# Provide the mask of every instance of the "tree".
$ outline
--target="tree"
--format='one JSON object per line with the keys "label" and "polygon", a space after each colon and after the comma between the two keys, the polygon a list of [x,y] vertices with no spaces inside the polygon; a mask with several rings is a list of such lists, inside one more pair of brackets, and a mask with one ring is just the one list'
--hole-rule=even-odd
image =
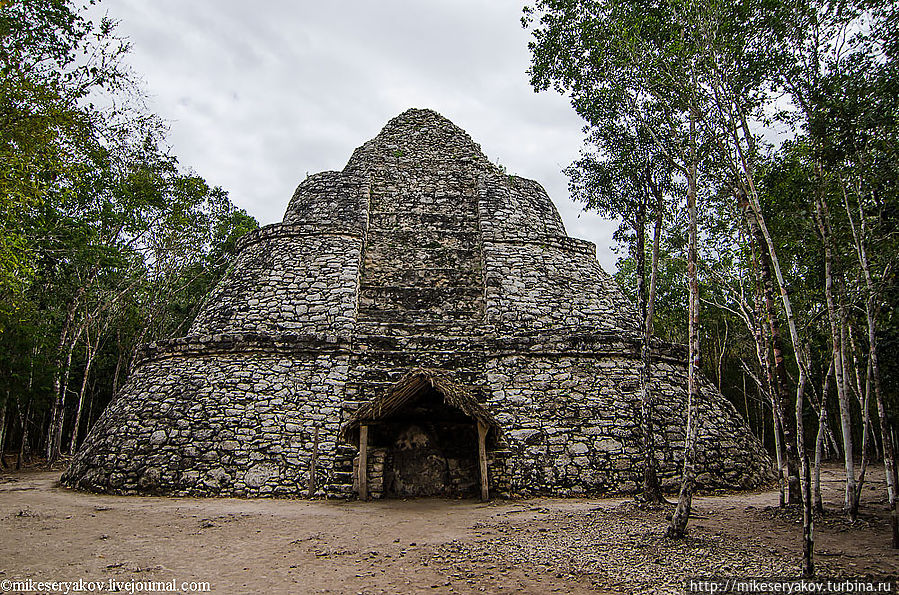
{"label": "tree", "polygon": [[66,0],[17,0],[3,3],[0,10],[0,158],[4,165],[0,188],[5,199],[0,206],[0,292],[5,307],[15,309],[34,270],[36,256],[32,243],[28,241],[30,227],[43,204],[55,197],[64,197],[78,181],[81,170],[79,161],[97,140],[94,136],[99,112],[83,104],[90,94],[124,88],[131,82],[119,59],[128,49],[126,44],[112,35],[112,23],[105,18],[97,28],[80,16]]}
{"label": "tree", "polygon": [[6,412],[0,433],[6,440],[14,429],[20,441],[20,465],[37,437],[50,464],[75,445],[91,423],[91,412],[109,400],[141,341],[165,338],[189,324],[202,297],[233,259],[235,238],[257,226],[255,220],[233,207],[225,192],[182,168],[165,146],[165,126],[147,111],[122,59],[129,46],[114,35],[114,24],[106,17],[96,24],[86,19],[69,0],[16,0],[0,5],[0,26],[2,30],[0,96],[0,301],[0,408]]}
{"label": "tree", "polygon": [[601,134],[618,129],[635,130],[651,139],[654,151],[681,180],[686,192],[689,238],[687,269],[689,293],[687,422],[684,444],[684,473],[677,507],[668,534],[678,537],[684,534],[690,512],[694,482],[694,463],[699,421],[696,414],[699,390],[697,375],[700,362],[696,205],[700,167],[705,151],[701,123],[708,99],[698,77],[697,37],[688,24],[694,10],[689,3],[658,4],[649,2],[593,1],[586,0],[566,2],[544,0],[525,10],[524,25],[531,26],[539,15],[530,47],[532,54],[531,79],[535,89],[544,90],[552,86],[558,91],[570,93],[574,109]]}
{"label": "tree", "polygon": [[[665,502],[657,476],[653,433],[652,340],[661,234],[668,196],[673,190],[672,172],[667,162],[657,151],[645,128],[628,128],[633,122],[621,122],[607,129],[593,128],[590,141],[594,148],[566,170],[571,179],[570,188],[574,198],[585,203],[585,208],[595,210],[604,216],[623,220],[615,237],[626,239],[630,246],[629,252],[635,263],[636,300],[642,323],[640,383],[641,397],[641,430],[644,465],[642,497],[644,501],[654,503]],[[649,287],[647,291],[646,254],[647,218],[654,220],[650,261]]]}

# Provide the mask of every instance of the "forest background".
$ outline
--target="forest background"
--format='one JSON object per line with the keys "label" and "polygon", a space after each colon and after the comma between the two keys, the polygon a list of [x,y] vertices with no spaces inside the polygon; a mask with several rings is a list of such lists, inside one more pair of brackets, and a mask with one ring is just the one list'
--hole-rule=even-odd
{"label": "forest background", "polygon": [[[884,460],[894,547],[899,547],[895,462],[899,332],[897,266],[897,172],[897,117],[899,113],[899,8],[894,1],[736,0],[540,0],[526,9],[522,24],[533,32],[531,78],[535,89],[563,92],[586,122],[587,139],[582,157],[568,168],[572,193],[590,208],[622,221],[617,237],[628,250],[615,275],[621,287],[633,297],[644,317],[644,362],[652,357],[651,334],[689,346],[690,402],[699,388],[693,378],[700,368],[712,378],[775,455],[781,474],[781,504],[803,504],[806,574],[812,574],[813,508],[822,509],[818,473],[822,459],[841,458],[846,472],[844,509],[854,521],[867,466],[875,459]],[[669,534],[683,534],[690,509],[694,448],[700,419],[689,405],[684,482]],[[651,440],[652,396],[644,381],[642,416],[646,459],[643,496],[657,501]]]}
{"label": "forest background", "polygon": [[[543,0],[525,9],[523,25],[533,31],[531,79],[535,89],[564,92],[587,124],[584,154],[568,168],[572,194],[589,208],[622,222],[617,237],[624,252],[614,278],[640,308],[648,336],[690,345],[690,369],[703,370],[738,409],[781,466],[783,503],[800,501],[803,480],[812,499],[815,468],[826,459],[840,459],[846,468],[846,511],[854,517],[866,466],[882,459],[893,482],[887,497],[895,512],[895,453],[899,416],[899,326],[897,154],[899,11],[893,1],[827,2],[758,0],[642,1]],[[185,334],[204,296],[233,262],[237,238],[258,226],[255,220],[232,204],[226,192],[181,167],[166,145],[164,124],[146,109],[141,88],[125,61],[129,47],[108,18],[94,24],[68,0],[12,0],[0,4],[0,446],[0,465],[18,467],[37,459],[51,463],[75,449],[128,374],[140,344]],[[644,430],[651,428],[652,396],[644,382]],[[645,341],[644,359],[652,359],[652,341]]]}

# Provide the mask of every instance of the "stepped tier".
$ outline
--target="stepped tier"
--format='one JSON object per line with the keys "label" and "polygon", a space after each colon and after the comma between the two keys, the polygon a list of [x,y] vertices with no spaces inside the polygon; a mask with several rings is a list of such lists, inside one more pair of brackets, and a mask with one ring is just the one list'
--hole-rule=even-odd
{"label": "stepped tier", "polygon": [[[492,494],[579,496],[635,489],[641,475],[638,317],[633,307],[597,263],[593,244],[568,237],[557,211],[539,183],[500,172],[465,132],[432,110],[410,110],[391,120],[380,133],[355,151],[343,171],[311,175],[299,185],[280,224],[265,226],[242,239],[235,263],[206,300],[187,337],[145,347],[129,379],[87,437],[62,480],[67,485],[101,492],[252,496],[274,495],[351,497],[361,490],[372,496],[469,495],[482,483]],[[773,478],[771,460],[731,405],[702,378],[698,483],[705,488],[753,488]],[[660,478],[671,488],[679,478],[684,436],[687,374],[682,347],[660,345],[649,378],[655,404],[655,436]],[[485,458],[486,476],[479,476],[478,456]]]}

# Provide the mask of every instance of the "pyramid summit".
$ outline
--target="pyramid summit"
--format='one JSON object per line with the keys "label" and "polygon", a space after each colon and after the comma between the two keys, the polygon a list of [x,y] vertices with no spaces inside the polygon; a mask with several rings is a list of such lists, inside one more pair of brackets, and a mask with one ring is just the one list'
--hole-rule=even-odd
{"label": "pyramid summit", "polygon": [[[434,111],[411,109],[392,119],[376,137],[356,149],[342,172],[321,172],[300,182],[281,223],[266,226],[242,238],[234,265],[206,299],[187,336],[145,346],[129,378],[93,428],[62,479],[65,485],[92,491],[181,495],[379,497],[494,495],[580,496],[634,489],[642,473],[639,421],[639,326],[636,311],[596,261],[594,244],[568,237],[556,208],[539,183],[507,174],[489,162],[468,134]],[[772,478],[770,459],[732,406],[703,378],[697,481],[705,488],[752,488]],[[679,480],[684,438],[687,374],[683,349],[661,345],[651,372],[660,478],[672,487]]]}

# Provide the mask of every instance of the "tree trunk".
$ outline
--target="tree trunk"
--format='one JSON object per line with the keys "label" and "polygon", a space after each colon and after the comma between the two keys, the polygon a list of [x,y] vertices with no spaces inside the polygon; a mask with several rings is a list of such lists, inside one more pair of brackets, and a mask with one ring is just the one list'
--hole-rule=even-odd
{"label": "tree trunk", "polygon": [[54,375],[54,388],[59,391],[58,405],[59,407],[58,413],[54,412],[54,424],[50,426],[49,430],[50,434],[48,441],[50,447],[47,465],[49,466],[53,465],[62,453],[62,441],[65,419],[65,396],[68,391],[68,384],[70,379],[73,355],[79,337],[84,328],[82,325],[69,343],[64,373]]}
{"label": "tree trunk", "polygon": [[857,256],[864,275],[866,290],[866,298],[865,305],[869,351],[870,376],[873,380],[874,391],[878,414],[885,471],[885,479],[891,518],[892,548],[899,548],[899,511],[897,511],[897,474],[894,446],[885,409],[879,371],[876,327],[877,309],[875,305],[876,290],[870,268],[865,245],[866,227],[865,215],[860,194],[858,199],[860,234],[856,231],[844,186],[843,191],[844,204],[853,235]]}
{"label": "tree trunk", "polygon": [[797,448],[801,464],[802,479],[801,484],[803,507],[803,576],[808,577],[813,577],[815,573],[814,560],[814,533],[811,486],[809,459],[805,448],[803,414],[803,391],[801,386],[797,396],[795,413],[797,421]]}
{"label": "tree trunk", "polygon": [[51,465],[59,455],[59,444],[61,440],[62,425],[64,421],[64,391],[62,375],[62,355],[68,345],[68,363],[66,371],[66,376],[71,363],[72,353],[76,339],[70,339],[70,331],[80,299],[86,288],[82,286],[78,290],[68,308],[65,321],[61,330],[55,356],[55,368],[53,378],[53,400],[47,434],[45,452],[48,464]]}
{"label": "tree trunk", "polygon": [[113,374],[112,391],[113,398],[118,392],[120,383],[119,379],[125,351],[121,341],[121,335],[120,330],[116,330],[117,341],[117,345],[119,353],[116,364],[115,370]]}
{"label": "tree trunk", "polygon": [[[757,324],[753,325],[753,337],[755,341],[756,354],[760,369],[764,371],[767,384],[772,416],[772,427],[776,459],[779,494],[779,507],[784,508],[786,504],[783,446],[782,417],[776,393],[777,388],[774,365],[769,356],[769,348],[763,321],[770,318],[771,309],[764,290],[765,283],[761,270],[761,260],[764,255],[758,255],[755,248],[754,242],[750,242],[755,272],[758,280],[756,292],[755,309]],[[747,206],[742,204],[747,224],[750,230],[758,230],[758,223],[752,219]],[[764,438],[764,408],[762,407],[763,436]],[[759,249],[763,251],[763,239],[759,243]],[[762,303],[766,304],[765,312],[762,311]],[[769,333],[772,326],[768,325]],[[753,233],[754,239],[757,234]]]}
{"label": "tree trunk", "polygon": [[[690,164],[688,171],[687,207],[689,220],[689,241],[687,266],[689,290],[688,343],[688,359],[687,424],[685,436],[684,463],[682,482],[677,505],[672,517],[667,533],[669,537],[680,538],[685,535],[691,509],[695,477],[695,455],[698,430],[697,408],[699,391],[698,378],[700,360],[699,341],[699,305],[697,263],[697,228],[696,187],[697,163],[696,148],[692,145]],[[690,124],[691,139],[695,139],[695,118],[691,113]]]}
{"label": "tree trunk", "polygon": [[852,503],[855,507],[855,510],[849,513],[851,518],[857,518],[860,502],[862,490],[864,485],[867,468],[870,460],[870,447],[869,440],[870,434],[869,430],[870,426],[869,398],[871,391],[871,363],[869,359],[866,377],[864,396],[861,404],[863,421],[862,447],[862,455],[861,464],[856,483],[856,489]]}
{"label": "tree trunk", "polygon": [[17,400],[17,409],[22,427],[22,432],[21,441],[16,463],[16,470],[21,470],[22,466],[31,462],[31,454],[29,442],[30,427],[29,420],[31,413],[33,398],[29,396],[28,405],[24,414],[22,413],[21,402]]}
{"label": "tree trunk", "polygon": [[88,407],[85,431],[86,436],[89,432],[95,420],[95,418],[93,414],[94,404],[96,400],[96,392],[97,378],[95,377],[91,387],[90,396],[88,403]]}
{"label": "tree trunk", "polygon": [[719,336],[719,347],[717,361],[717,384],[718,392],[720,393],[722,389],[724,364],[724,360],[727,348],[729,335],[729,327],[726,317],[724,321],[725,330],[723,340],[720,340],[720,333]]}
{"label": "tree trunk", "polygon": [[793,426],[785,412],[783,400],[788,391],[788,378],[784,359],[781,335],[777,320],[774,279],[772,277],[772,262],[769,253],[765,250],[766,238],[759,223],[758,214],[747,214],[747,221],[754,239],[759,245],[758,271],[763,294],[764,314],[771,343],[771,350],[773,361],[766,361],[775,427],[775,432],[781,432],[783,438],[782,448],[785,452],[785,459],[778,460],[778,473],[783,475],[785,461],[786,469],[787,503],[798,504],[801,498],[798,463],[795,451]]}
{"label": "tree trunk", "polygon": [[783,437],[782,424],[782,419],[778,409],[775,397],[771,395],[772,405],[772,410],[773,428],[775,447],[776,461],[778,472],[779,498],[779,507],[783,509],[786,505],[786,483],[784,471],[784,461],[782,441]]}
{"label": "tree trunk", "polygon": [[[781,299],[788,327],[799,374],[797,386],[797,416],[796,420],[797,432],[797,449],[804,454],[805,449],[799,438],[802,433],[799,427],[803,422],[800,407],[807,377],[807,368],[792,308],[792,304],[780,266],[775,246],[767,228],[754,183],[753,172],[750,168],[740,147],[738,146],[742,167],[750,189],[749,201],[768,249],[768,255],[780,289]],[[807,577],[814,576],[814,520],[811,509],[810,486],[805,472],[800,479],[800,488],[806,490],[806,497],[802,498],[803,510],[803,574]],[[751,134],[744,118],[742,125],[746,136],[750,138]],[[808,460],[806,456],[804,460],[806,471],[808,468]],[[806,485],[802,486],[803,481]]]}
{"label": "tree trunk", "polygon": [[824,248],[825,282],[825,294],[828,316],[830,322],[835,382],[837,392],[843,441],[843,448],[846,483],[844,493],[844,506],[851,520],[855,520],[858,507],[854,504],[855,496],[855,477],[853,441],[851,431],[851,416],[846,383],[844,357],[842,339],[843,332],[833,294],[833,257],[831,243],[829,216],[823,198],[816,197],[816,217]]}
{"label": "tree trunk", "polygon": [[[7,468],[5,457],[5,450],[7,431],[7,412],[11,407],[12,402],[9,389],[7,389],[6,399],[0,407],[0,469],[4,469]],[[12,416],[9,416],[11,421]]]}
{"label": "tree trunk", "polygon": [[75,418],[68,451],[71,455],[79,445],[77,444],[80,432],[81,418],[84,404],[84,400],[88,382],[93,362],[97,351],[99,347],[99,331],[93,346],[91,345],[89,329],[85,329],[85,338],[87,349],[87,359],[82,378],[82,383],[80,388]]}
{"label": "tree trunk", "polygon": [[744,409],[747,423],[751,432],[754,433],[752,425],[747,390],[746,375],[745,371],[741,374],[742,380],[742,392],[744,400]]}
{"label": "tree trunk", "polygon": [[814,471],[814,510],[820,514],[824,513],[823,499],[821,492],[821,485],[820,481],[823,445],[823,427],[826,423],[826,417],[823,408],[819,420],[819,425],[816,437]]}
{"label": "tree trunk", "polygon": [[[798,423],[787,414],[788,408],[784,406],[784,398],[788,391],[788,380],[781,338],[776,319],[774,288],[768,271],[765,285],[766,289],[766,307],[770,328],[769,332],[771,337],[774,374],[773,396],[777,410],[784,440],[784,448],[785,452],[787,493],[789,504],[799,504],[800,495],[799,466],[794,440],[795,428]],[[768,269],[767,263],[763,267],[763,270]]]}
{"label": "tree trunk", "polygon": [[23,464],[30,463],[29,431],[28,419],[30,416],[32,403],[34,398],[32,393],[34,376],[34,365],[37,352],[37,345],[32,350],[31,357],[29,363],[29,374],[26,393],[28,400],[28,405],[25,414],[22,413],[22,397],[16,398],[16,412],[20,421],[21,427],[21,441],[17,455],[15,467],[17,471],[22,469]]}
{"label": "tree trunk", "polygon": [[[643,485],[643,498],[645,502],[662,503],[666,502],[658,480],[655,457],[653,426],[653,410],[654,402],[651,387],[653,321],[657,280],[661,230],[664,201],[663,193],[652,183],[651,174],[648,174],[650,186],[656,197],[656,216],[654,224],[652,257],[649,290],[645,300],[645,308],[641,307],[643,318],[643,338],[641,348],[641,419],[643,431],[644,464]],[[642,202],[638,214],[638,232],[640,236],[638,240],[638,296],[642,290],[640,286],[645,274],[645,248],[643,239],[645,223],[645,207]]]}
{"label": "tree trunk", "polygon": [[[756,388],[756,395],[758,399],[758,415],[760,422],[759,440],[765,445],[766,427],[765,422],[766,418],[765,413],[764,402],[758,386]],[[783,476],[778,473],[779,477]],[[782,490],[782,484],[781,486],[781,492]]]}
{"label": "tree trunk", "polygon": [[834,365],[832,358],[824,379],[818,415],[819,415],[819,422],[816,440],[814,474],[814,502],[815,510],[821,514],[824,514],[824,509],[820,486],[820,477],[821,465],[827,425],[827,413],[826,402],[829,389],[830,380]]}
{"label": "tree trunk", "polygon": [[883,438],[885,456],[884,461],[889,504],[891,514],[892,548],[899,548],[899,511],[897,511],[897,506],[896,487],[899,482],[897,476],[897,469],[895,459],[895,453],[896,449],[892,439],[893,432],[888,431],[888,423],[886,422],[883,404],[883,400],[878,393],[878,411],[881,430]]}
{"label": "tree trunk", "polygon": [[851,326],[849,322],[845,306],[841,301],[840,308],[840,314],[841,328],[843,333],[842,340],[844,352],[844,364],[847,369],[844,375],[849,385],[850,371],[849,363],[851,359],[851,376],[854,380],[854,384],[851,384],[862,415],[861,464],[856,481],[856,492],[853,502],[856,508],[854,516],[857,516],[860,496],[863,488],[867,467],[870,461],[871,438],[873,431],[870,415],[870,396],[872,391],[871,380],[871,362],[868,360],[865,378],[865,388],[861,386],[862,379],[859,366],[856,346]]}
{"label": "tree trunk", "polygon": [[802,408],[805,385],[808,373],[807,362],[797,328],[790,297],[777,254],[776,248],[767,227],[755,183],[757,149],[754,135],[749,125],[744,106],[739,100],[735,99],[738,95],[730,94],[733,99],[729,106],[735,109],[727,114],[733,124],[730,131],[734,149],[748,189],[749,202],[764,239],[771,265],[777,281],[799,375],[797,384],[795,417],[796,429],[796,445],[803,471],[800,477],[800,488],[802,492],[803,522],[803,576],[810,577],[814,576],[814,520],[811,508],[811,491],[808,458],[805,453]]}

